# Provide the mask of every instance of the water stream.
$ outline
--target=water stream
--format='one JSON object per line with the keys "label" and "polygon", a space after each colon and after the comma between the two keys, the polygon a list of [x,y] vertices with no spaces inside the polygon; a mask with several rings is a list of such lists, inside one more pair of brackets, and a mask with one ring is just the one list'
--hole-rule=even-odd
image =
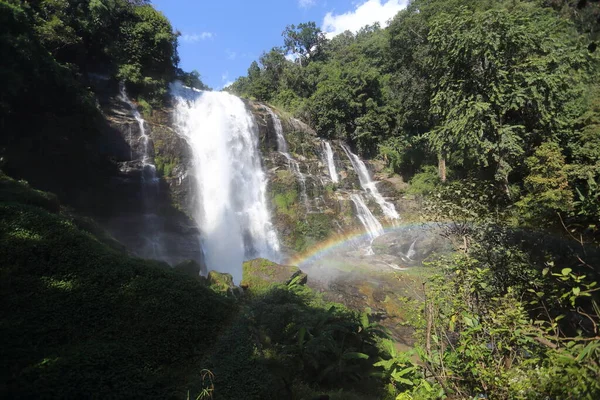
{"label": "water stream", "polygon": [[307,195],[306,186],[306,176],[300,171],[299,164],[289,153],[288,146],[283,133],[283,128],[280,119],[274,111],[268,107],[265,107],[270,115],[272,119],[277,138],[278,150],[287,160],[289,170],[292,171],[297,178],[300,185],[300,195],[306,209],[307,213],[310,212],[310,203]]}
{"label": "water stream", "polygon": [[325,140],[322,142],[325,150],[326,162],[328,169],[332,182],[337,183],[339,182],[339,178],[337,173],[335,164],[334,159],[333,151],[329,142]]}
{"label": "water stream", "polygon": [[386,201],[379,192],[376,186],[376,182],[373,181],[368,171],[364,162],[345,145],[341,144],[359,178],[361,186],[378,204],[382,210],[386,218],[393,220],[398,220],[400,217],[392,203]]}
{"label": "water stream", "polygon": [[137,123],[140,134],[139,141],[141,141],[141,173],[142,183],[141,191],[142,195],[141,199],[141,210],[143,215],[144,231],[143,238],[144,244],[140,251],[139,256],[157,259],[161,259],[164,255],[164,251],[161,236],[162,227],[156,212],[159,190],[159,179],[156,171],[156,167],[152,162],[152,157],[150,153],[150,138],[146,130],[146,123],[134,102],[128,97],[124,83],[120,83],[119,87],[120,91],[119,99],[129,106],[133,116]]}

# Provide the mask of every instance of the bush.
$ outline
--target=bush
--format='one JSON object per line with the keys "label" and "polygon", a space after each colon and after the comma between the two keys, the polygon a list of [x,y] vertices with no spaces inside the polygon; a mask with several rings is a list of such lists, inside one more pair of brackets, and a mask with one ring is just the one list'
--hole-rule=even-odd
{"label": "bush", "polygon": [[[3,176],[0,203],[0,271],[3,283],[0,287],[3,306],[0,312],[0,335],[3,339],[0,354],[3,361],[0,371],[0,396],[4,398],[40,398],[130,397],[161,398],[183,397],[189,376],[198,366],[198,360],[209,351],[223,324],[235,310],[232,303],[203,286],[194,279],[178,274],[163,263],[132,258],[120,251],[111,249],[91,234],[82,231],[69,219],[48,212],[45,196]],[[15,192],[9,196],[7,180]]]}
{"label": "bush", "polygon": [[409,181],[410,185],[407,192],[410,194],[419,195],[427,195],[433,193],[440,184],[441,182],[440,177],[439,179],[437,168],[434,166],[428,165],[423,167],[419,173],[415,174],[413,178]]}

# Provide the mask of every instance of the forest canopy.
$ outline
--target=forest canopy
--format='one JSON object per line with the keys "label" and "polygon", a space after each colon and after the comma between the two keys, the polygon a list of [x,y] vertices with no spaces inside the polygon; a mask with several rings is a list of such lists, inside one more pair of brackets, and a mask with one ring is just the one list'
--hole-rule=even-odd
{"label": "forest canopy", "polygon": [[[600,176],[597,152],[600,136],[598,129],[598,53],[597,49],[599,2],[541,1],[457,1],[415,0],[391,20],[389,27],[367,26],[356,33],[346,32],[328,40],[314,22],[288,26],[283,33],[283,47],[276,47],[265,53],[228,90],[240,95],[271,103],[292,112],[315,128],[321,137],[348,141],[364,155],[383,158],[392,170],[409,179],[431,165],[439,165],[439,180],[445,181],[448,170],[454,178],[474,177],[492,181],[508,202],[519,205],[523,219],[545,216],[555,220],[555,212],[561,212],[594,229],[599,217],[597,208],[586,206],[598,200],[596,189]],[[553,160],[552,167],[541,172],[534,165],[547,157]]]}

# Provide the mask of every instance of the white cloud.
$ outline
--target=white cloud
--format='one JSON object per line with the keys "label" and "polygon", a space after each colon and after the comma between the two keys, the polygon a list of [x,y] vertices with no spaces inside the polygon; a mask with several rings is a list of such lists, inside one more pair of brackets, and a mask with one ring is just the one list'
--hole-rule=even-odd
{"label": "white cloud", "polygon": [[407,6],[408,0],[369,0],[357,6],[355,10],[342,14],[335,15],[332,11],[325,15],[321,29],[325,32],[329,39],[348,30],[356,32],[366,25],[371,25],[378,21],[382,28],[387,25],[387,21],[394,17],[396,14]]}
{"label": "white cloud", "polygon": [[300,8],[304,8],[306,9],[311,7],[315,5],[316,4],[316,0],[298,0],[298,4]]}
{"label": "white cloud", "polygon": [[214,38],[216,35],[210,32],[202,32],[199,34],[183,34],[180,39],[184,42],[189,43],[195,43],[200,41]]}
{"label": "white cloud", "polygon": [[228,49],[226,49],[225,52],[229,60],[235,60],[237,56],[237,53]]}

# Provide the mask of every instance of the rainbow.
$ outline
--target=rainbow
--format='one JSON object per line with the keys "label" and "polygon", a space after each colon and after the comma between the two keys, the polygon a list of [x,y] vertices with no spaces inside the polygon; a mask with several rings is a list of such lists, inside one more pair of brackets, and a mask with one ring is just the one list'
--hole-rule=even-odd
{"label": "rainbow", "polygon": [[[368,234],[364,228],[350,231],[343,234],[336,234],[323,241],[318,243],[301,253],[291,256],[285,264],[299,266],[316,261],[335,250],[343,247],[353,242],[357,241],[368,240]],[[429,222],[416,222],[400,225],[394,225],[389,223],[384,226],[385,233],[410,229],[416,227],[423,227],[435,225],[435,223]]]}

